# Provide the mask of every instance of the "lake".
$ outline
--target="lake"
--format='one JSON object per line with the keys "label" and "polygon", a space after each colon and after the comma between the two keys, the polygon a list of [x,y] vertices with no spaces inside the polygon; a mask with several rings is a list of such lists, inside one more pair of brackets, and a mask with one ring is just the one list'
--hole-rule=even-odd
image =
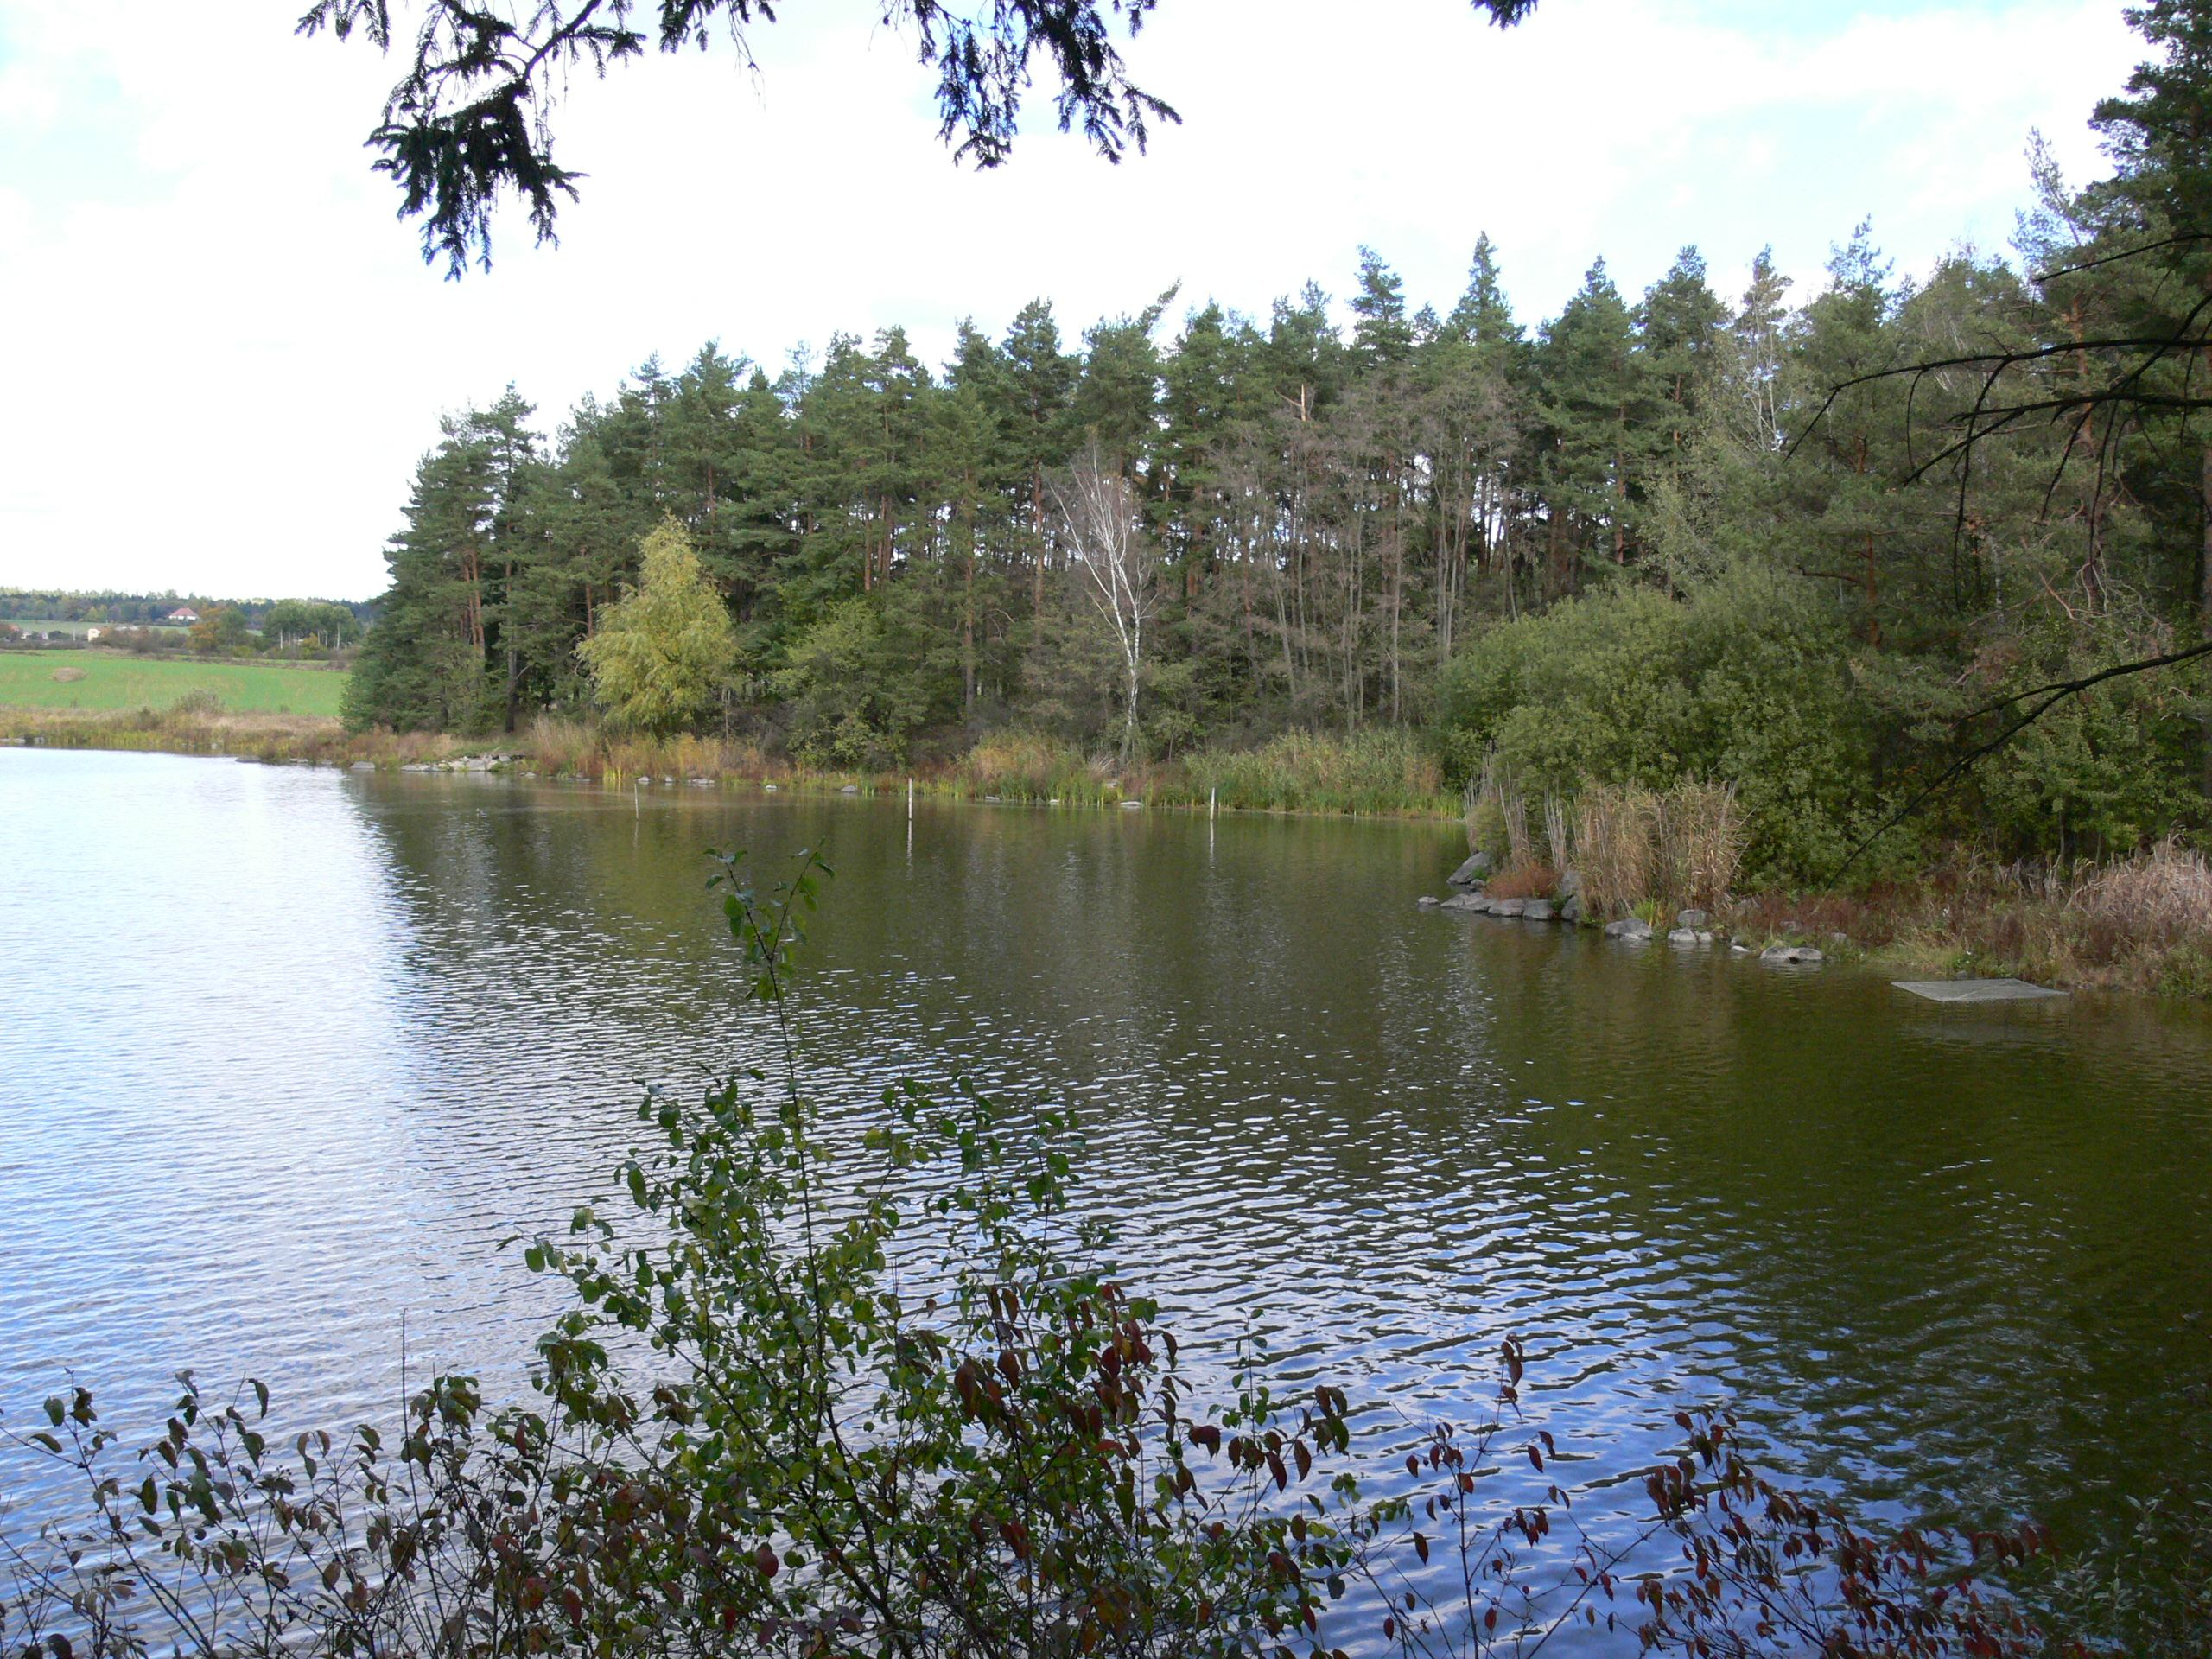
{"label": "lake", "polygon": [[338,1427],[391,1406],[406,1376],[462,1366],[513,1389],[552,1294],[498,1244],[610,1191],[643,1080],[686,1085],[762,1052],[763,1031],[704,885],[706,846],[745,846],[771,871],[797,847],[822,845],[836,873],[800,973],[801,1028],[834,1116],[862,1122],[885,1080],[963,1068],[1005,1098],[1074,1103],[1093,1144],[1083,1200],[1122,1222],[1122,1256],[1200,1351],[1255,1332],[1294,1370],[1344,1385],[1380,1433],[1488,1399],[1500,1338],[1528,1339],[1532,1412],[1556,1435],[1585,1521],[1641,1503],[1636,1477],[1675,1444],[1679,1405],[1732,1400],[1789,1465],[1880,1510],[1983,1522],[2033,1514],[2085,1540],[2169,1477],[2212,1482],[2203,1391],[2212,1374],[2212,1020],[2200,1008],[2088,997],[2010,1007],[1936,1007],[1849,969],[1796,969],[1415,908],[1462,850],[1457,827],[922,804],[679,788],[628,794],[499,778],[350,774],[160,756],[10,749],[0,758],[0,1404],[18,1425],[67,1367],[130,1415],[166,1402],[174,1371],[265,1378],[294,1416]]}

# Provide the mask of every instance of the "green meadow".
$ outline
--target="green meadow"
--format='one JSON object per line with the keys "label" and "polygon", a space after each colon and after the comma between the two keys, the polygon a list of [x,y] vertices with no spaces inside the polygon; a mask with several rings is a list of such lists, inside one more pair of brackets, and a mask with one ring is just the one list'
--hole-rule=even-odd
{"label": "green meadow", "polygon": [[310,664],[167,659],[73,650],[0,652],[0,707],[105,710],[167,708],[181,697],[206,692],[219,699],[226,711],[336,717],[346,678],[346,672]]}

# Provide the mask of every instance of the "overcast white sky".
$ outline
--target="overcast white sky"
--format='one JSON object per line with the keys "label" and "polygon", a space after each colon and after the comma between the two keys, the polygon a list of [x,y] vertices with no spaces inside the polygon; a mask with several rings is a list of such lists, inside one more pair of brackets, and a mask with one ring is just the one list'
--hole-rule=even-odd
{"label": "overcast white sky", "polygon": [[295,40],[289,26],[305,0],[0,0],[0,584],[368,597],[385,586],[382,550],[438,416],[518,383],[545,424],[653,353],[681,360],[709,337],[778,366],[795,344],[903,322],[934,359],[963,315],[995,334],[1027,298],[1049,296],[1071,340],[1089,320],[1136,309],[1169,283],[1254,314],[1310,276],[1341,296],[1364,242],[1402,270],[1413,301],[1449,304],[1478,231],[1498,240],[1515,304],[1531,322],[1554,312],[1599,253],[1632,295],[1694,241],[1730,296],[1764,244],[1803,285],[1861,216],[1908,273],[1961,240],[2003,251],[2025,196],[2024,143],[2040,127],[2077,180],[2099,170],[2087,113],[2141,55],[2113,0],[1545,0],[1533,22],[1501,34],[1455,0],[1166,0],[1128,54],[1141,82],[1180,107],[1186,122],[1117,169],[1046,130],[994,175],[961,170],[936,143],[928,79],[873,0],[817,0],[754,35],[757,80],[728,53],[646,62],[576,91],[561,125],[563,159],[593,174],[551,251],[511,226],[493,273],[450,283],[425,266],[360,145],[396,69],[364,46]]}

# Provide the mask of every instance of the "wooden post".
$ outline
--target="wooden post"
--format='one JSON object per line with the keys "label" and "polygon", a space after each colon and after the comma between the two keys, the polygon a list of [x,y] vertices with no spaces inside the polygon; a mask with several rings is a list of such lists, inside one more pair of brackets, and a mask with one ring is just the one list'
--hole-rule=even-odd
{"label": "wooden post", "polygon": [[912,820],[914,814],[914,800],[915,790],[913,779],[910,776],[906,782],[906,816],[909,821]]}
{"label": "wooden post", "polygon": [[1217,816],[1217,786],[1209,790],[1209,820],[1212,822]]}

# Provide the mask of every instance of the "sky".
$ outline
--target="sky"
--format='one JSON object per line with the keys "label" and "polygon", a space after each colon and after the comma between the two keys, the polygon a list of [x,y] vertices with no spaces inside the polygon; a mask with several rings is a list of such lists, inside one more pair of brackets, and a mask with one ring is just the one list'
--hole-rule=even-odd
{"label": "sky", "polygon": [[1543,0],[1532,22],[1500,32],[1458,0],[1165,0],[1126,53],[1135,79],[1185,117],[1118,168],[1052,130],[1042,101],[1010,165],[977,174],[937,143],[930,78],[876,0],[817,0],[752,33],[753,72],[729,49],[649,60],[574,86],[557,127],[561,159],[590,174],[553,250],[535,248],[518,218],[499,227],[493,270],[443,281],[361,145],[399,68],[365,45],[292,35],[303,0],[0,0],[0,585],[367,598],[385,587],[384,548],[439,418],[518,385],[549,431],[586,391],[606,392],[652,353],[678,364],[709,339],[779,369],[796,346],[902,323],[926,360],[942,360],[963,316],[994,334],[1033,296],[1053,301],[1065,336],[1182,284],[1174,318],[1207,298],[1255,315],[1310,278],[1341,298],[1369,245],[1404,276],[1409,300],[1447,308],[1486,229],[1524,321],[1553,315],[1598,256],[1632,296],[1695,243],[1728,297],[1765,245],[1804,296],[1861,219],[1904,275],[1962,244],[2004,255],[2027,194],[2026,143],[2039,130],[2075,182],[2102,172],[2088,113],[2143,54],[2110,0]]}

